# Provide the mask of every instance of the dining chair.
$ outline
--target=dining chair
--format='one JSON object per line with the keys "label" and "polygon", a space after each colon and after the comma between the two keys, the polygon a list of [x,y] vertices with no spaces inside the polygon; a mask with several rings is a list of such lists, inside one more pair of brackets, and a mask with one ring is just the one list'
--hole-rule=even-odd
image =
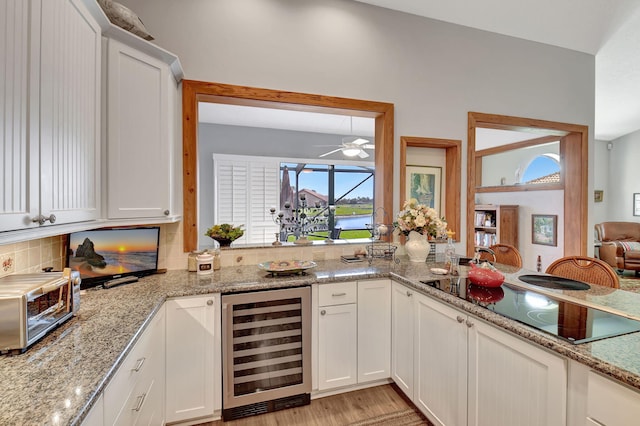
{"label": "dining chair", "polygon": [[606,263],[599,259],[583,256],[568,256],[556,260],[548,266],[545,272],[549,274],[607,287],[618,288],[620,287],[618,276],[612,268]]}
{"label": "dining chair", "polygon": [[522,268],[522,258],[517,248],[508,244],[495,244],[488,247],[493,253],[482,251],[480,254],[480,260],[482,261],[489,260],[501,264],[513,266],[518,268]]}

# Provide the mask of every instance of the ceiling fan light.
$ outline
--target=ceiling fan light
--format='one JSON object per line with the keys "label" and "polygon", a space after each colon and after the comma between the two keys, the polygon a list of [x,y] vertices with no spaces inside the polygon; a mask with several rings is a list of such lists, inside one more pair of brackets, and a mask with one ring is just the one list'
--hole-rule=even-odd
{"label": "ceiling fan light", "polygon": [[354,157],[358,155],[360,153],[361,149],[359,148],[350,147],[342,150],[343,154],[348,157]]}
{"label": "ceiling fan light", "polygon": [[358,145],[368,144],[370,141],[366,139],[362,138],[358,138],[351,142],[352,143]]}

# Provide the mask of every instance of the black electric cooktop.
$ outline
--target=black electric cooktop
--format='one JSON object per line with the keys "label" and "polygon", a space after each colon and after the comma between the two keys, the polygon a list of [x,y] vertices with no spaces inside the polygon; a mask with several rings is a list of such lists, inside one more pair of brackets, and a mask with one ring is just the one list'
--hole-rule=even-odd
{"label": "black electric cooktop", "polygon": [[574,344],[579,344],[630,333],[640,331],[640,321],[635,320],[601,310],[553,298],[542,294],[505,283],[496,288],[488,288],[474,285],[465,278],[451,278],[420,281],[439,290],[449,293],[502,315],[558,337]]}

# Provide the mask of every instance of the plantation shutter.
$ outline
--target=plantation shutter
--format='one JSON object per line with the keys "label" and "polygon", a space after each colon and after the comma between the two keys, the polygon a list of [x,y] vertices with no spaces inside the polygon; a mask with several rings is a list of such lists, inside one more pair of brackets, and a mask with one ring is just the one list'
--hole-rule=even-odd
{"label": "plantation shutter", "polygon": [[245,233],[238,242],[254,244],[262,244],[271,242],[275,240],[275,234],[278,230],[277,226],[273,221],[269,211],[270,207],[278,205],[280,185],[279,172],[279,161],[275,159],[266,159],[262,157],[223,155],[217,155],[213,156],[214,166],[214,219],[216,224],[229,223],[236,226],[244,225]]}

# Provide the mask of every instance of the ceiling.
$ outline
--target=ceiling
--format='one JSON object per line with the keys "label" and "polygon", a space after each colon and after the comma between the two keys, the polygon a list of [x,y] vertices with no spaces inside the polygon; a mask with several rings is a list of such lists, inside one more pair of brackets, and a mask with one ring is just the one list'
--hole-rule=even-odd
{"label": "ceiling", "polygon": [[489,0],[354,0],[360,2],[452,23],[574,50],[595,55],[596,63],[596,73],[595,139],[612,140],[640,129],[640,0],[521,0],[517,1]]}

